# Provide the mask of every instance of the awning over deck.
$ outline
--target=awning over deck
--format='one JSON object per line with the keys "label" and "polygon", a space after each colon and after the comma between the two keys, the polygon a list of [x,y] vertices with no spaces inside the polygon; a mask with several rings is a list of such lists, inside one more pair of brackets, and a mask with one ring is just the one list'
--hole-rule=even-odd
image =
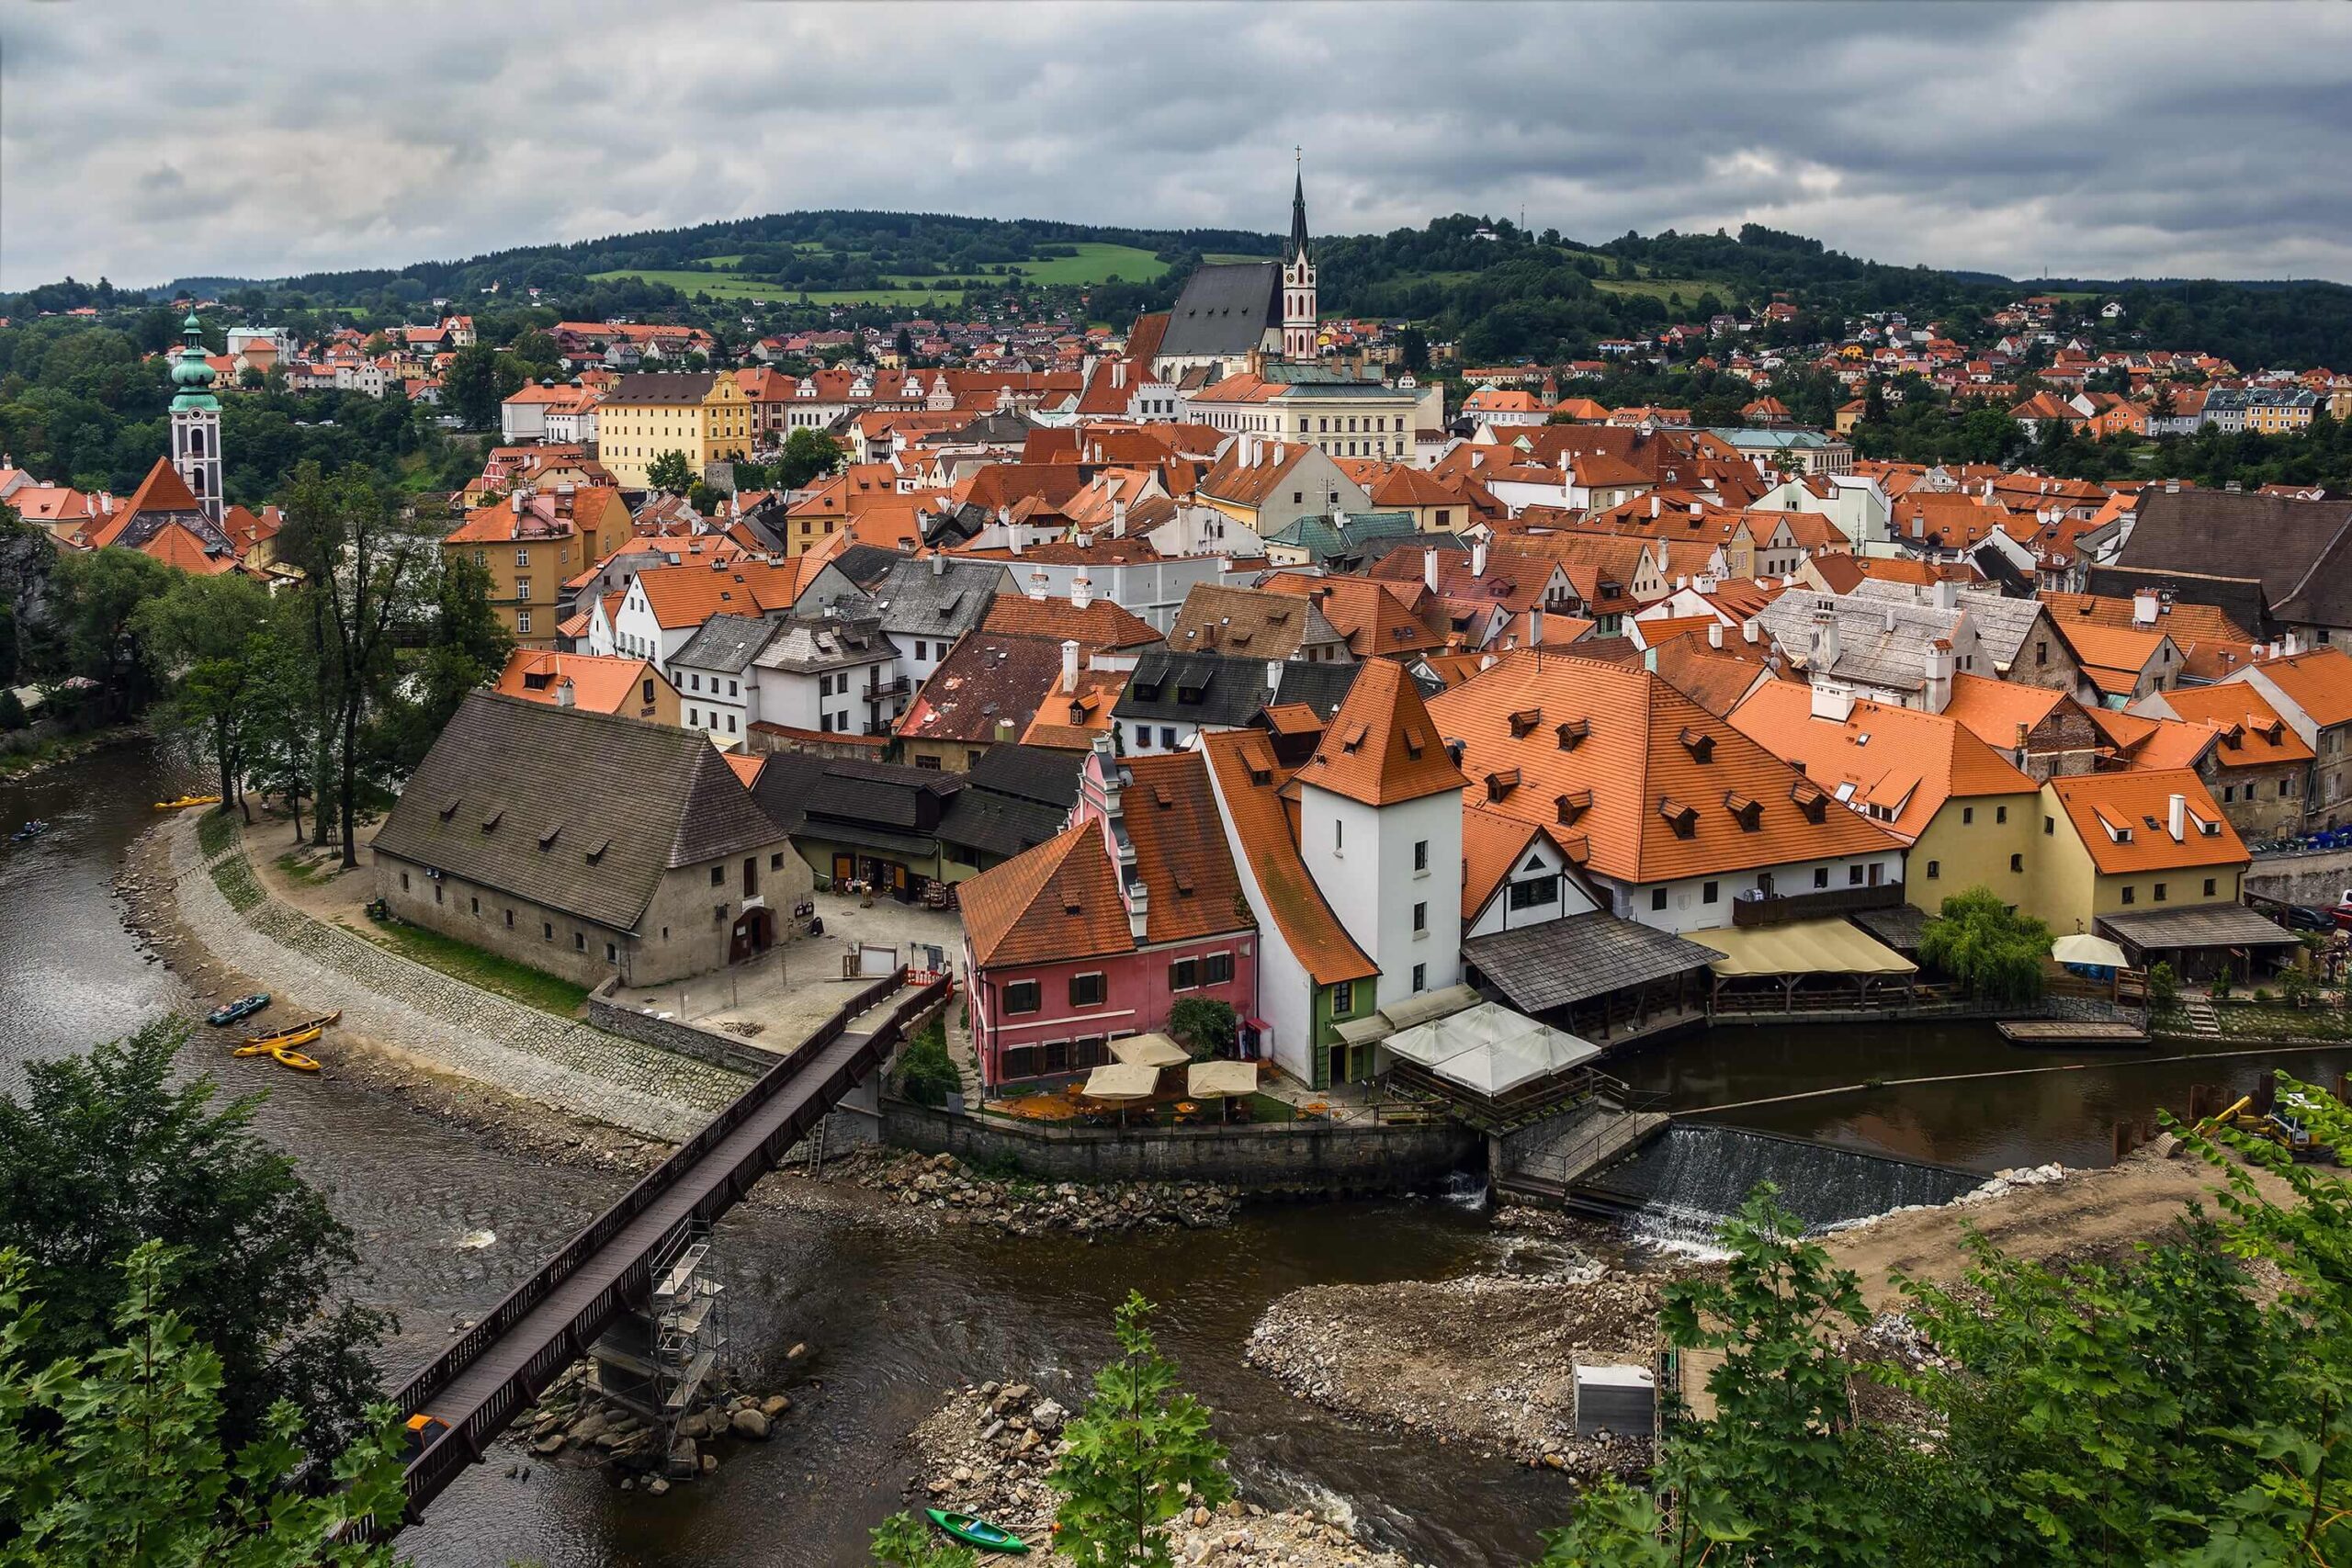
{"label": "awning over deck", "polygon": [[1113,1063],[1092,1068],[1082,1092],[1088,1098],[1107,1100],[1137,1100],[1150,1098],[1157,1088],[1159,1069],[1132,1064]]}
{"label": "awning over deck", "polygon": [[1774,926],[1710,930],[1704,934],[1709,943],[1723,950],[1723,955],[1710,965],[1718,979],[1823,974],[1851,976],[1905,976],[1917,972],[1917,965],[1842,919],[1825,919]]}
{"label": "awning over deck", "polygon": [[1398,999],[1368,1015],[1337,1024],[1334,1032],[1344,1043],[1354,1046],[1381,1043],[1395,1032],[1476,1007],[1481,998],[1474,988],[1459,984]]}
{"label": "awning over deck", "polygon": [[1119,1063],[1158,1069],[1188,1064],[1190,1055],[1165,1034],[1154,1032],[1123,1037],[1110,1042],[1110,1052]]}
{"label": "awning over deck", "polygon": [[2300,944],[2300,938],[2256,910],[2238,904],[2209,904],[2131,913],[2113,913],[2098,917],[2097,925],[2119,941],[2143,953],[2194,949],[2281,947]]}
{"label": "awning over deck", "polygon": [[[1719,949],[1606,913],[1596,911],[1471,939],[1463,944],[1463,956],[1520,1010],[1537,1014],[1708,965],[1721,955]],[[1707,932],[1710,944],[1724,932]]]}

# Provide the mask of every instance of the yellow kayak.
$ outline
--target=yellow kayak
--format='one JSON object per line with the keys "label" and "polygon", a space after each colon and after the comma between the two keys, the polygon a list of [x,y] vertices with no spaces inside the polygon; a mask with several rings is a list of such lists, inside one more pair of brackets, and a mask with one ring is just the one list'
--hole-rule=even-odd
{"label": "yellow kayak", "polygon": [[323,1026],[317,1021],[307,1025],[269,1035],[250,1037],[232,1052],[234,1056],[248,1056],[276,1054],[280,1051],[314,1043],[321,1037]]}
{"label": "yellow kayak", "polygon": [[218,804],[223,799],[219,794],[185,795],[177,799],[169,801],[160,801],[153,803],[153,808],[159,810],[176,810],[196,806]]}
{"label": "yellow kayak", "polygon": [[320,1064],[313,1058],[287,1047],[282,1046],[275,1049],[270,1053],[273,1059],[281,1065],[299,1071],[314,1073],[320,1070]]}

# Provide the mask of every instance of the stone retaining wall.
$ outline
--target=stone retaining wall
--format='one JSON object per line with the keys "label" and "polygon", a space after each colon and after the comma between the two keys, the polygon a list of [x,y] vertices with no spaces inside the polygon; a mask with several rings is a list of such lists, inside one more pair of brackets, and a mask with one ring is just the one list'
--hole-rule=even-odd
{"label": "stone retaining wall", "polygon": [[241,909],[225,895],[212,870],[253,875],[242,848],[231,848],[208,863],[197,842],[193,812],[166,827],[181,922],[216,960],[314,1009],[343,1009],[346,1028],[436,1069],[479,1081],[526,1100],[647,1135],[674,1141],[689,1136],[741,1093],[748,1081],[743,1076],[507,999],[407,958],[266,895]]}
{"label": "stone retaining wall", "polygon": [[2312,853],[2257,856],[2242,882],[2245,893],[2283,902],[2311,906],[2333,907],[2352,884],[2352,851],[2335,851]]}
{"label": "stone retaining wall", "polygon": [[589,994],[586,1006],[588,1021],[596,1028],[668,1052],[685,1055],[729,1070],[756,1076],[763,1074],[780,1059],[775,1054],[758,1050],[731,1036],[683,1021],[663,1018],[611,999],[620,982],[616,976]]}
{"label": "stone retaining wall", "polygon": [[944,1152],[985,1168],[1013,1162],[1026,1174],[1046,1180],[1213,1182],[1257,1190],[1360,1192],[1410,1190],[1431,1187],[1463,1168],[1484,1168],[1485,1145],[1479,1136],[1453,1123],[1363,1124],[1314,1122],[1121,1130],[1037,1125],[972,1113],[950,1112],[886,1097],[881,1105],[883,1141],[892,1145],[933,1154]]}

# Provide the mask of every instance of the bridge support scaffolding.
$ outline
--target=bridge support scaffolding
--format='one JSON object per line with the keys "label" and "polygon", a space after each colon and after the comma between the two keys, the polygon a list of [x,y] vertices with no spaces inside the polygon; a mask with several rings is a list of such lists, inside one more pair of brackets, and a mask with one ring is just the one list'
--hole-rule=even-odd
{"label": "bridge support scaffolding", "polygon": [[674,1454],[678,1424],[694,1407],[723,1370],[729,1338],[724,1282],[715,1277],[708,1226],[697,1223],[684,1230],[653,1263],[651,1290],[644,1304],[626,1306],[590,1348],[591,1385],[605,1400],[628,1412],[661,1434],[663,1455]]}

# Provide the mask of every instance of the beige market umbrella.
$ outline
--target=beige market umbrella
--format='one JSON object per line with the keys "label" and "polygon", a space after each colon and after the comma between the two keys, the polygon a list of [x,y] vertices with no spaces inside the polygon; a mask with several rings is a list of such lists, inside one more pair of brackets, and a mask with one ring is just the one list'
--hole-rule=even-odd
{"label": "beige market umbrella", "polygon": [[1162,1032],[1144,1032],[1117,1039],[1110,1042],[1110,1051],[1118,1063],[1149,1067],[1155,1070],[1183,1065],[1190,1060],[1189,1054]]}
{"label": "beige market umbrella", "polygon": [[1136,1064],[1119,1062],[1098,1066],[1091,1070],[1083,1091],[1088,1099],[1119,1103],[1122,1123],[1127,1103],[1150,1100],[1157,1087],[1159,1069]]}
{"label": "beige market umbrella", "polygon": [[1221,1101],[1221,1116],[1227,1111],[1231,1098],[1247,1097],[1255,1093],[1258,1086],[1258,1066],[1253,1061],[1212,1061],[1193,1064],[1188,1068],[1186,1089],[1187,1098],[1197,1100],[1215,1098]]}

